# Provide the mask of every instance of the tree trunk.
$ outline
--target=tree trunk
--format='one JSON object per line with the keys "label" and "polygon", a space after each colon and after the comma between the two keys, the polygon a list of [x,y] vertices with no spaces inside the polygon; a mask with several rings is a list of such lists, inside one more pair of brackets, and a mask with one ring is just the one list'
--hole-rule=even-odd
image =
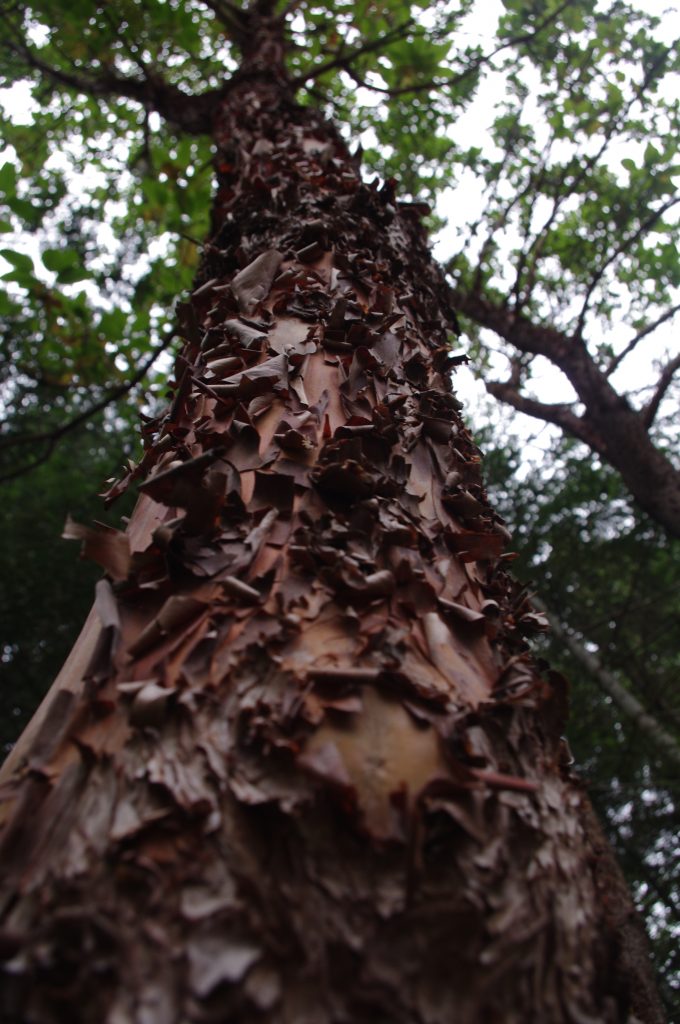
{"label": "tree trunk", "polygon": [[167,416],[147,426],[146,455],[127,477],[141,481],[142,498],[126,534],[70,528],[108,571],[96,594],[100,628],[88,626],[89,665],[76,655],[36,725],[14,753],[2,792],[2,1021],[9,1022],[237,1022],[435,1024],[662,1021],[643,952],[632,952],[620,916],[639,938],[627,896],[612,915],[602,868],[608,855],[588,824],[586,800],[565,766],[561,740],[566,688],[558,676],[539,677],[522,637],[537,618],[505,569],[504,530],[481,490],[478,453],[463,424],[449,383],[451,314],[442,277],[430,259],[417,208],[396,202],[392,185],[363,185],[343,141],[312,109],[295,106],[281,81],[251,61],[233,84],[216,124],[218,182],[212,241],[206,247],[199,284],[178,315],[184,339]]}

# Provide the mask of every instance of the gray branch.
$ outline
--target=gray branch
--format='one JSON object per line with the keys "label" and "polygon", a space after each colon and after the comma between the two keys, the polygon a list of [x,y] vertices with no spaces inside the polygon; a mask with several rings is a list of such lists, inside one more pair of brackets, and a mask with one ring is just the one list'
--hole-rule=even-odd
{"label": "gray branch", "polygon": [[680,767],[680,745],[675,737],[669,733],[632,693],[621,684],[615,675],[606,668],[594,654],[590,653],[572,633],[564,627],[539,599],[534,597],[531,602],[547,616],[555,637],[568,648],[571,653],[592,677],[602,691],[608,695],[620,710],[647,738],[660,752],[676,765]]}

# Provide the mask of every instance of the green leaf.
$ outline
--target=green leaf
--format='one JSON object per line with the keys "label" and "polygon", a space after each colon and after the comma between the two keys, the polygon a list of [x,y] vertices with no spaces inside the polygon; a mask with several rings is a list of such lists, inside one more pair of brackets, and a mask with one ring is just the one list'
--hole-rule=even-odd
{"label": "green leaf", "polygon": [[44,251],[41,258],[44,265],[48,270],[55,272],[60,272],[79,263],[79,257],[73,250],[65,249],[50,249]]}
{"label": "green leaf", "polygon": [[83,267],[76,266],[74,267],[68,267],[58,273],[57,279],[60,284],[72,284],[91,277],[92,275]]}
{"label": "green leaf", "polygon": [[34,270],[33,259],[29,256],[11,249],[1,249],[0,255],[18,271],[33,274]]}
{"label": "green leaf", "polygon": [[6,316],[16,312],[16,304],[4,291],[0,291],[0,316]]}
{"label": "green leaf", "polygon": [[32,228],[37,227],[40,223],[42,216],[42,210],[29,200],[16,197],[7,197],[7,205],[11,211],[21,218]]}
{"label": "green leaf", "polygon": [[13,163],[9,162],[5,162],[0,168],[0,190],[7,196],[13,196],[16,192],[16,169]]}

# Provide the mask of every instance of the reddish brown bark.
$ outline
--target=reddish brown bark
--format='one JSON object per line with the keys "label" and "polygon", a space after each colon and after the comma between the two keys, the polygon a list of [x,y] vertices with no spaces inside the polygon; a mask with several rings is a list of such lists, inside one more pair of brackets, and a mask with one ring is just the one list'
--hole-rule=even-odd
{"label": "reddish brown bark", "polygon": [[[84,545],[109,573],[98,587],[99,640],[87,667],[67,676],[4,776],[1,891],[2,1021],[141,1022],[442,1022],[632,1022],[643,967],[626,979],[620,969],[618,925],[602,904],[597,856],[583,820],[584,798],[563,764],[564,681],[553,674],[540,678],[523,639],[537,618],[506,570],[505,530],[487,503],[479,479],[479,456],[461,420],[449,381],[451,316],[442,278],[430,260],[417,209],[398,203],[390,186],[363,185],[341,139],[315,112],[294,106],[276,80],[252,73],[236,79],[217,120],[219,192],[201,282],[178,313],[186,344],[177,362],[170,412],[148,427],[146,456],[130,474],[144,494],[127,535],[83,531]],[[660,1021],[652,1001],[640,1020]]]}

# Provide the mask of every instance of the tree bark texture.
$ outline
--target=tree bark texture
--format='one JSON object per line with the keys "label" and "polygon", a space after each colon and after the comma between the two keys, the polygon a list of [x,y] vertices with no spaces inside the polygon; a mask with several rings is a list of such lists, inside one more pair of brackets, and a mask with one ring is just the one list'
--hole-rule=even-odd
{"label": "tree bark texture", "polygon": [[[69,527],[108,572],[97,588],[99,638],[86,670],[68,676],[13,759],[2,790],[1,903],[2,1021],[137,1024],[212,1022],[449,1024],[661,1021],[643,951],[621,963],[622,930],[606,908],[601,885],[603,855],[584,819],[585,799],[563,763],[564,682],[556,675],[539,676],[524,640],[538,618],[506,571],[505,529],[486,502],[479,475],[479,455],[464,426],[450,385],[452,316],[443,279],[430,258],[417,208],[396,201],[392,185],[363,184],[340,136],[313,111],[294,105],[276,80],[256,73],[237,76],[216,123],[218,182],[212,235],[196,290],[177,312],[185,344],[177,363],[168,414],[147,425],[145,455],[110,496],[135,479],[143,495],[127,532]],[[630,925],[632,906],[618,893],[618,907]]]}

